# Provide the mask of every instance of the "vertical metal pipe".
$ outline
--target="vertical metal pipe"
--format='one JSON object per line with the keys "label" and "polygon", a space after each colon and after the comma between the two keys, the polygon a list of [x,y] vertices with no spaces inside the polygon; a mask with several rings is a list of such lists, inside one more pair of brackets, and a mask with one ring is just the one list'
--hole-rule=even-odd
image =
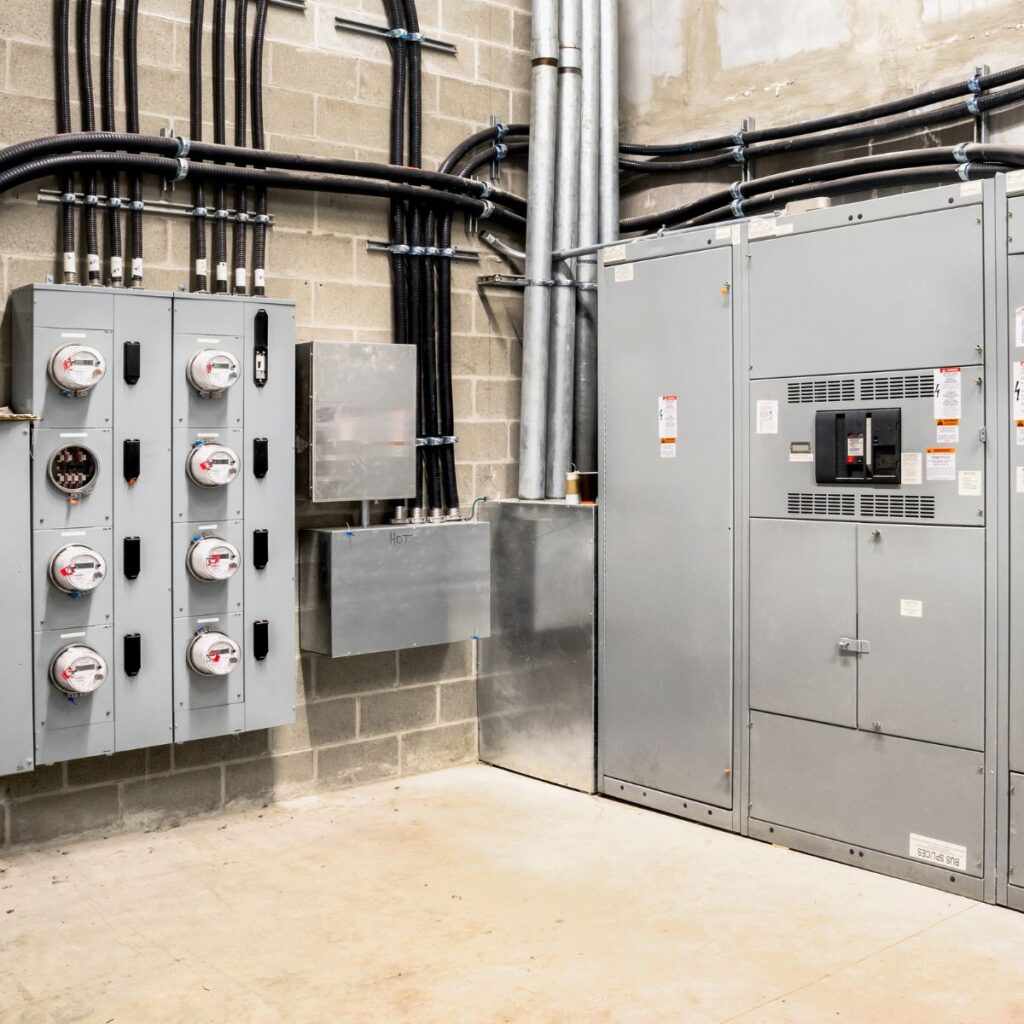
{"label": "vertical metal pipe", "polygon": [[555,172],[558,71],[558,0],[536,0],[533,6],[532,39],[531,147],[528,186],[530,209],[527,227],[525,275],[527,280],[524,308],[519,494],[524,499],[544,498],[545,483],[546,423],[548,360],[548,338],[551,298],[554,180]]}
{"label": "vertical metal pipe", "polygon": [[600,0],[601,23],[600,30],[600,68],[601,90],[600,129],[600,241],[604,243],[617,240],[619,236],[620,205],[619,196],[619,47],[618,0]]}
{"label": "vertical metal pipe", "polygon": [[[546,494],[548,498],[565,498],[566,474],[571,468],[572,458],[576,304],[576,260],[561,260],[555,265],[549,352]],[[581,0],[561,0],[559,23],[560,46],[559,61],[557,156],[554,225],[554,244],[557,249],[575,248],[578,228],[580,173],[581,94]]]}
{"label": "vertical metal pipe", "polygon": [[[597,299],[595,288],[597,279],[597,255],[592,253],[578,259],[576,276],[578,281],[576,339],[574,422],[574,462],[578,470],[591,473],[597,469]],[[582,43],[580,176],[578,245],[582,248],[598,244],[599,206],[599,173],[598,148],[600,109],[600,78],[599,73],[600,21],[597,0],[584,0],[582,11]]]}

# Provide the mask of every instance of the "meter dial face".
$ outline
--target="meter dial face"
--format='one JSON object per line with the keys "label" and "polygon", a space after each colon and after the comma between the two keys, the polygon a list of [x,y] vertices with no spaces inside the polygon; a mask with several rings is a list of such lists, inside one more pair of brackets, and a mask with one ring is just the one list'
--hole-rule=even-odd
{"label": "meter dial face", "polygon": [[230,353],[222,350],[204,349],[195,353],[190,360],[187,369],[188,382],[198,391],[210,395],[220,395],[238,381],[241,371],[238,359]]}
{"label": "meter dial face", "polygon": [[87,593],[97,588],[107,575],[107,566],[104,558],[95,550],[80,544],[70,544],[58,551],[52,558],[50,564],[50,579],[59,590],[69,594]]}
{"label": "meter dial face", "polygon": [[190,643],[187,656],[189,666],[197,673],[205,676],[220,677],[228,675],[238,666],[242,654],[237,643],[224,633],[214,630],[197,634]]}
{"label": "meter dial face", "polygon": [[50,378],[60,390],[77,395],[84,395],[99,383],[106,373],[106,362],[100,352],[89,346],[77,344],[70,344],[57,349],[51,357],[48,368]]}
{"label": "meter dial face", "polygon": [[239,570],[241,558],[239,551],[233,544],[219,537],[202,537],[193,542],[187,555],[187,567],[192,576],[203,582],[219,582],[229,580]]}
{"label": "meter dial face", "polygon": [[54,657],[50,667],[50,681],[60,691],[70,696],[85,695],[95,692],[102,684],[108,675],[106,661],[93,648],[80,644],[73,644],[64,648]]}
{"label": "meter dial face", "polygon": [[240,470],[240,462],[236,453],[231,449],[223,445],[214,443],[205,443],[196,446],[190,451],[187,462],[187,471],[191,480],[200,486],[207,487],[225,486],[236,478]]}

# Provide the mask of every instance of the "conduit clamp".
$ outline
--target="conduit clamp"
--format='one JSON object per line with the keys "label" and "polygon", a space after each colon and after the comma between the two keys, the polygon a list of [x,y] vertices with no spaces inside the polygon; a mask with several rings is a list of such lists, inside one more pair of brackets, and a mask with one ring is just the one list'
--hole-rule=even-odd
{"label": "conduit clamp", "polygon": [[742,200],[744,197],[742,189],[744,183],[741,181],[735,181],[729,187],[729,193],[732,198],[736,200]]}
{"label": "conduit clamp", "polygon": [[256,223],[269,225],[271,222],[271,217],[267,214],[257,213],[250,218]]}
{"label": "conduit clamp", "polygon": [[494,126],[495,132],[495,138],[496,142],[500,142],[508,133],[509,127],[506,123],[499,123]]}
{"label": "conduit clamp", "polygon": [[980,116],[982,112],[978,104],[978,96],[974,96],[967,102],[966,106],[967,110],[974,116]]}
{"label": "conduit clamp", "polygon": [[188,159],[184,158],[177,158],[177,171],[175,176],[171,180],[172,184],[180,182],[186,179],[188,175],[190,163]]}
{"label": "conduit clamp", "polygon": [[180,158],[188,157],[191,147],[191,140],[187,137],[179,135],[175,137],[175,140],[178,148],[176,156]]}
{"label": "conduit clamp", "polygon": [[745,147],[745,131],[741,129],[733,133],[732,140],[737,147]]}
{"label": "conduit clamp", "polygon": [[384,38],[395,39],[402,42],[423,43],[423,37],[422,33],[416,32],[410,32],[402,28],[394,28],[381,33]]}
{"label": "conduit clamp", "polygon": [[494,148],[494,157],[495,161],[500,161],[504,159],[508,156],[508,146],[502,143],[498,143]]}
{"label": "conduit clamp", "polygon": [[455,436],[421,436],[416,438],[416,447],[437,447],[456,444],[459,439]]}
{"label": "conduit clamp", "polygon": [[123,204],[121,198],[116,196],[107,198],[106,204],[109,209],[117,210],[121,209]]}
{"label": "conduit clamp", "polygon": [[495,210],[495,205],[486,199],[482,200],[483,206],[483,210],[476,214],[477,219],[487,219],[491,217]]}
{"label": "conduit clamp", "polygon": [[130,209],[134,212],[142,212],[145,208],[145,204],[143,200],[133,199],[130,203]]}
{"label": "conduit clamp", "polygon": [[966,162],[959,165],[957,169],[957,172],[960,179],[965,182],[970,180],[970,173],[973,166],[970,162]]}
{"label": "conduit clamp", "polygon": [[747,152],[745,146],[737,146],[732,148],[731,153],[734,160],[739,163],[746,163],[747,159]]}
{"label": "conduit clamp", "polygon": [[219,208],[214,211],[213,215],[214,219],[221,220],[227,220],[229,217],[229,211],[226,209],[219,209]]}
{"label": "conduit clamp", "polygon": [[976,72],[971,78],[967,80],[966,85],[969,91],[975,94],[979,94],[983,92],[983,87],[981,83],[981,78],[982,76],[980,72]]}
{"label": "conduit clamp", "polygon": [[956,162],[965,164],[969,162],[969,158],[967,153],[968,143],[961,143],[952,149],[952,155]]}
{"label": "conduit clamp", "polygon": [[89,206],[97,206],[99,202],[98,196],[93,194],[88,194],[83,197],[84,205]]}
{"label": "conduit clamp", "polygon": [[484,182],[477,198],[488,199],[494,192],[493,187],[488,183]]}
{"label": "conduit clamp", "polygon": [[236,211],[235,215],[235,219],[237,223],[243,224],[247,223],[252,219],[248,213],[240,211]]}
{"label": "conduit clamp", "polygon": [[61,194],[61,202],[65,204],[75,205],[77,201],[77,195],[73,192],[65,192]]}
{"label": "conduit clamp", "polygon": [[201,206],[193,207],[193,216],[198,219],[203,219],[207,218],[209,213],[208,208]]}
{"label": "conduit clamp", "polygon": [[743,204],[742,199],[736,198],[730,205],[730,210],[735,218],[742,218],[746,216],[746,214],[743,208]]}

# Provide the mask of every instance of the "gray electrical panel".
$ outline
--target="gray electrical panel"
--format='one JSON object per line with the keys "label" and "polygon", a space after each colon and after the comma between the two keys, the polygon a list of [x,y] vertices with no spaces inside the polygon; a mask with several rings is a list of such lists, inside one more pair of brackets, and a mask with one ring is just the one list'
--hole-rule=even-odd
{"label": "gray electrical panel", "polygon": [[12,402],[15,411],[37,417],[31,428],[31,459],[26,461],[25,527],[20,548],[30,560],[31,665],[24,674],[31,681],[36,763],[46,763],[291,722],[294,699],[294,412],[293,309],[290,303],[130,290],[39,285],[20,289],[12,295],[14,347]]}

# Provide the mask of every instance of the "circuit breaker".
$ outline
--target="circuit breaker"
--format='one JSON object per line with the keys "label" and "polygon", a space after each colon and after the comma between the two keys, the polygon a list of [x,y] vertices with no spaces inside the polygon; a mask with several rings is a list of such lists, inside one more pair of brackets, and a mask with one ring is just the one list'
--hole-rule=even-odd
{"label": "circuit breaker", "polygon": [[280,724],[292,720],[294,705],[293,359],[293,314],[289,303],[115,289],[88,289],[46,285],[19,289],[12,297],[14,317],[13,407],[33,416],[29,480],[33,713],[36,763],[44,763]]}

